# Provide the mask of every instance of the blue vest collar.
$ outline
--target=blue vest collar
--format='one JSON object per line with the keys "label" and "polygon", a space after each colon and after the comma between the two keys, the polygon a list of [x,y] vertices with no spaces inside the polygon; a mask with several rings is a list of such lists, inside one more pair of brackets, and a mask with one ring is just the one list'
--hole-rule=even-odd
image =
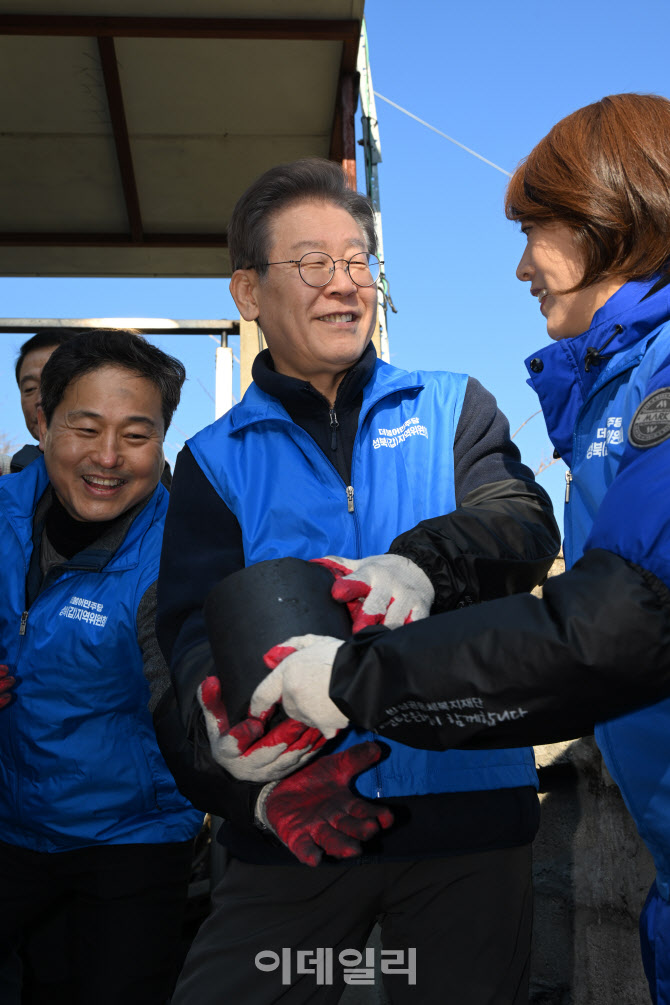
{"label": "blue vest collar", "polygon": [[[415,389],[419,390],[425,385],[417,373],[408,373],[377,359],[370,378],[363,389],[363,399],[360,416],[361,422],[367,412],[379,401],[386,396],[395,392]],[[247,390],[241,402],[223,418],[229,418],[234,433],[242,430],[252,424],[266,420],[282,420],[293,423],[289,415],[278,399],[260,390],[253,382]]]}
{"label": "blue vest collar", "polygon": [[[670,315],[670,286],[666,285],[644,300],[660,278],[656,275],[647,281],[628,281],[595,313],[591,327],[582,335],[553,342],[524,360],[530,375],[528,382],[538,394],[551,440],[562,458],[570,466],[572,438],[579,410],[597,385],[610,378],[614,369],[623,366],[643,353],[646,338]],[[594,349],[599,351],[596,363],[592,362]]]}
{"label": "blue vest collar", "polygon": [[[142,539],[152,523],[160,505],[167,509],[167,492],[160,482],[149,499],[139,503],[119,519],[118,529],[110,529],[104,538],[78,554],[69,562],[64,564],[63,568],[93,571],[99,571],[103,568],[116,571],[134,568],[139,560],[139,550]],[[33,546],[33,522],[39,503],[50,484],[43,457],[39,457],[21,472],[0,478],[0,496],[5,516],[25,549]]]}

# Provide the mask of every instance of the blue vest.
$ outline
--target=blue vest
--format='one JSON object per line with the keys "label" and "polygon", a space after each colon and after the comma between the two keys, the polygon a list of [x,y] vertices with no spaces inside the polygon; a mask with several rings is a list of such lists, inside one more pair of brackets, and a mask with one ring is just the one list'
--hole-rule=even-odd
{"label": "blue vest", "polygon": [[[394,538],[419,522],[455,509],[453,443],[467,385],[466,375],[423,372],[407,373],[379,361],[365,389],[352,455],[351,486],[347,487],[312,438],[292,421],[282,405],[252,384],[239,405],[187,442],[197,462],[241,526],[246,565],[277,557],[315,558],[330,554],[353,558],[386,552]],[[388,758],[359,777],[356,788],[366,797],[415,795],[453,791],[468,791],[537,785],[531,749],[438,752],[416,749],[384,738],[392,752]],[[372,738],[368,732],[350,728],[345,734],[338,749]]]}
{"label": "blue vest", "polygon": [[[670,462],[670,440],[646,454],[651,466],[641,483],[631,481],[630,473],[622,474],[639,452],[628,443],[628,433],[637,407],[652,389],[670,384],[670,287],[666,287],[647,300],[642,299],[654,283],[650,282],[627,282],[595,315],[591,329],[581,336],[545,347],[534,357],[542,359],[543,369],[529,380],[540,396],[550,436],[572,472],[565,508],[565,556],[568,569],[591,547],[606,548],[652,571],[670,587],[670,549],[666,530],[669,521],[668,466]],[[656,862],[659,890],[667,900],[670,893],[670,699],[598,725],[594,733],[606,763]],[[601,347],[614,335],[603,351],[612,357],[604,364],[585,371],[586,352],[589,346]]]}
{"label": "blue vest", "polygon": [[0,540],[3,546],[0,567],[0,659],[17,678],[14,701],[0,712],[0,834],[3,841],[46,853],[99,844],[156,843],[190,840],[197,832],[203,817],[178,792],[159,751],[147,707],[149,695],[136,628],[137,609],[144,593],[157,578],[162,532],[168,496],[161,484],[131,525],[123,543],[104,568],[68,569],[40,593],[25,616],[26,576],[32,551],[33,513],[49,482],[42,458],[20,473],[0,478]]}

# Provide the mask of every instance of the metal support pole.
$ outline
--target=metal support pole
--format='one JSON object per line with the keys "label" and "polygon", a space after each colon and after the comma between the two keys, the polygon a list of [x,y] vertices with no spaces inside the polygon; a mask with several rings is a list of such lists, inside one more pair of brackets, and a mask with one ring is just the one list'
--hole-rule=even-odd
{"label": "metal support pole", "polygon": [[[366,176],[366,190],[373,207],[378,246],[378,255],[380,260],[384,260],[380,198],[377,166],[382,161],[379,133],[369,59],[366,27],[363,19],[361,31],[361,39],[358,52],[358,71],[360,75],[360,97],[363,135],[362,144],[364,152]],[[390,358],[387,325],[387,308],[389,304],[395,312],[392,302],[383,264],[378,287],[378,310],[377,315],[382,359],[389,363]]]}
{"label": "metal support pole", "polygon": [[219,418],[232,407],[233,401],[233,349],[223,345],[216,348],[215,391],[215,419]]}

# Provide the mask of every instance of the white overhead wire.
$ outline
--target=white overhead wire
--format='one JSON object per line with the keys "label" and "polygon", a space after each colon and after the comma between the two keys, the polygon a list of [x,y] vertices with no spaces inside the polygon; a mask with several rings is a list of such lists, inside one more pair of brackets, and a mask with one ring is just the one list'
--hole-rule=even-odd
{"label": "white overhead wire", "polygon": [[374,91],[374,95],[390,105],[408,116],[439,135],[445,138],[462,149],[509,177],[512,177],[512,173],[507,171],[498,165],[453,138],[389,99],[382,95],[378,92]]}

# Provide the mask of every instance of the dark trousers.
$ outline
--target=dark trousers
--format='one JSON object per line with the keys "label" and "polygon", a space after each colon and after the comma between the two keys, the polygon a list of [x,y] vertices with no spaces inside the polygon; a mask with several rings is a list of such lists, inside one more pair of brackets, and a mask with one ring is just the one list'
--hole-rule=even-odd
{"label": "dark trousers", "polygon": [[[269,1005],[280,1000],[282,1005],[316,1002],[325,1005],[337,1002],[356,969],[366,983],[381,982],[392,1005],[527,1005],[532,909],[531,846],[440,859],[347,867],[262,866],[231,859],[214,895],[212,910],[195,939],[172,999],[172,1005]],[[382,950],[363,950],[376,920],[381,928]],[[415,982],[407,974],[410,947],[416,950]]]}
{"label": "dark trousers", "polygon": [[187,894],[193,846],[190,842],[161,844],[110,845],[57,853],[36,852],[0,842],[0,968],[12,953],[51,912],[65,910],[68,923],[63,949],[67,956],[65,971],[69,976],[68,1001],[73,1005],[165,1005],[174,981],[183,912]]}

